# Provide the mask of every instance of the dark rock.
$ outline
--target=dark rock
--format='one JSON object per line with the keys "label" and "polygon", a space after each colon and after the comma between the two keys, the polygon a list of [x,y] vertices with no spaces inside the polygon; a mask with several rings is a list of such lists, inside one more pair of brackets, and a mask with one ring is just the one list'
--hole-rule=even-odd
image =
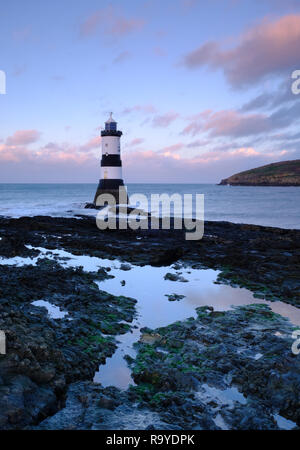
{"label": "dark rock", "polygon": [[122,263],[120,266],[120,270],[127,271],[131,270],[131,268],[130,264]]}
{"label": "dark rock", "polygon": [[167,273],[164,277],[165,280],[174,281],[187,282],[187,281],[185,278],[178,274]]}
{"label": "dark rock", "polygon": [[164,296],[168,297],[168,300],[171,301],[179,301],[186,297],[184,295],[176,294],[167,294]]}

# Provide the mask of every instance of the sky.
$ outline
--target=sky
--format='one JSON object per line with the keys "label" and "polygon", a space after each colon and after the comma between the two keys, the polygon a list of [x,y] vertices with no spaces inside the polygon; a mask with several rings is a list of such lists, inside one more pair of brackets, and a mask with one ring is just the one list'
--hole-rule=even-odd
{"label": "sky", "polygon": [[0,31],[0,70],[6,74],[6,94],[0,94],[0,182],[5,183],[97,183],[100,175],[101,141],[100,132],[111,111],[122,133],[121,146],[124,181],[130,183],[215,183],[237,172],[278,161],[300,158],[300,96],[291,93],[292,71],[300,69],[300,0],[294,0],[172,0],[53,0],[47,3],[36,0],[1,0]]}

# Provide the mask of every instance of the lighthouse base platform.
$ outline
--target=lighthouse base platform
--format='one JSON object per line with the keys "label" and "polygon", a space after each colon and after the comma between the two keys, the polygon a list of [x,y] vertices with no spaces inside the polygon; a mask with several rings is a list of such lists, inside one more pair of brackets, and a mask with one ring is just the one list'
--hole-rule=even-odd
{"label": "lighthouse base platform", "polygon": [[101,196],[104,194],[108,194],[114,197],[116,206],[117,205],[122,204],[128,204],[129,202],[126,187],[125,185],[121,185],[117,188],[113,188],[103,187],[102,182],[104,180],[101,180],[96,191],[95,197],[93,202],[94,206],[101,206],[104,204],[101,200]]}

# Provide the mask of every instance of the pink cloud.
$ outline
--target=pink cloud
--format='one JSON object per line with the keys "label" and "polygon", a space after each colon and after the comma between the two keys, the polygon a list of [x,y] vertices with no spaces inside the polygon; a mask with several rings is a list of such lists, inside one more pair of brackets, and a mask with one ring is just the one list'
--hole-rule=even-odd
{"label": "pink cloud", "polygon": [[210,135],[215,137],[222,136],[240,137],[258,134],[269,131],[274,127],[276,127],[276,123],[272,124],[272,122],[268,116],[263,114],[246,114],[233,110],[223,110],[215,112],[208,111],[192,117],[191,121],[183,130],[180,134],[194,136],[202,132],[210,131]]}
{"label": "pink cloud", "polygon": [[12,147],[5,144],[1,144],[3,145],[0,145],[0,161],[5,162],[18,162],[27,157],[27,150],[21,147]]}
{"label": "pink cloud", "polygon": [[179,114],[173,111],[171,111],[162,115],[158,115],[154,117],[152,121],[152,125],[155,127],[166,127],[168,126],[175,120],[179,117]]}
{"label": "pink cloud", "polygon": [[[163,148],[157,152],[150,150],[124,152],[122,157],[124,169],[124,178],[127,183],[132,182],[208,182],[217,181],[236,172],[277,160],[287,159],[291,152],[284,150],[262,152],[253,147],[228,148],[226,152],[223,148],[216,148],[193,157],[187,158],[182,151],[185,147],[183,143],[179,142]],[[98,138],[93,138],[79,146],[68,143],[57,143],[51,142],[37,149],[33,150],[28,146],[0,144],[0,175],[2,181],[41,182],[97,182],[99,175],[99,162],[100,154],[99,150],[95,151],[99,143]]]}
{"label": "pink cloud", "polygon": [[187,148],[195,148],[202,147],[208,145],[210,141],[206,140],[196,140],[191,142],[186,145]]}
{"label": "pink cloud", "polygon": [[194,136],[199,133],[203,130],[203,123],[198,121],[193,121],[182,130],[181,134],[185,135],[189,135]]}
{"label": "pink cloud", "polygon": [[[262,151],[252,146],[221,146],[194,156],[187,156],[184,151],[187,146],[182,142],[176,142],[157,151],[149,149],[139,150],[138,149],[123,153],[124,178],[127,183],[132,182],[204,182],[217,181],[236,172],[279,160],[288,159],[289,155],[296,155],[286,149]],[[0,141],[0,176],[2,181],[41,182],[97,182],[99,175],[100,144],[101,138],[97,136],[92,138],[81,144],[62,143],[50,142],[37,148],[32,148],[31,143],[20,145],[20,139],[15,141],[17,145],[7,143],[8,139]],[[131,141],[132,146],[142,144],[142,138],[137,138]]]}
{"label": "pink cloud", "polygon": [[197,114],[195,114],[187,118],[190,122],[183,130],[180,134],[194,136],[203,130],[204,125],[204,121],[209,117],[212,112],[212,110],[205,110]]}
{"label": "pink cloud", "polygon": [[131,152],[123,156],[124,173],[127,179],[137,182],[196,182],[206,182],[219,181],[223,178],[237,172],[262,165],[266,163],[287,159],[289,154],[286,150],[265,152],[261,152],[252,147],[242,147],[225,152],[217,149],[209,151],[195,157],[191,158],[178,157],[174,158],[172,154],[166,155],[161,152],[155,152],[150,150]]}
{"label": "pink cloud", "polygon": [[159,154],[161,154],[166,157],[170,157],[174,159],[180,159],[180,154],[178,153],[184,146],[184,144],[180,142],[181,143],[174,144],[170,146],[165,147],[158,151]]}
{"label": "pink cloud", "polygon": [[96,11],[87,18],[85,20],[80,26],[80,35],[83,36],[87,36],[91,35],[97,30],[100,25],[102,17],[101,12],[102,11]]}
{"label": "pink cloud", "polygon": [[21,145],[25,145],[38,141],[40,137],[41,133],[36,130],[18,130],[11,136],[7,138],[6,143],[8,145],[16,146]]}
{"label": "pink cloud", "polygon": [[99,148],[101,143],[101,136],[97,136],[93,138],[92,138],[86,143],[83,145],[79,147],[79,151],[82,152],[91,150],[97,148]]}
{"label": "pink cloud", "polygon": [[39,133],[34,130],[21,130],[15,132],[13,136],[7,138],[4,144],[0,144],[0,161],[8,161],[17,163],[38,161],[48,163],[58,163],[62,161],[71,161],[76,164],[80,164],[89,160],[96,160],[97,152],[95,154],[95,149],[99,149],[101,141],[101,137],[99,136],[93,138],[81,145],[73,145],[66,142],[61,143],[49,142],[47,144],[36,149],[32,149],[29,145],[35,142],[39,137]]}
{"label": "pink cloud", "polygon": [[140,19],[134,19],[136,18],[128,19],[119,16],[111,26],[110,31],[112,34],[119,35],[124,35],[134,31],[140,30],[143,26],[144,25],[144,21]]}
{"label": "pink cloud", "polygon": [[223,49],[221,43],[215,41],[207,42],[195,50],[185,55],[183,63],[189,68],[194,68],[206,65],[214,69],[222,68],[231,85],[235,87],[239,87],[255,83],[267,75],[272,76],[291,70],[299,59],[300,37],[300,14],[290,14],[272,22],[264,21],[248,30],[238,38],[236,46],[230,49]]}
{"label": "pink cloud", "polygon": [[273,159],[276,158],[280,158],[290,153],[286,150],[277,151],[263,152],[257,150],[252,147],[242,147],[225,152],[221,150],[215,150],[206,152],[201,155],[192,159],[194,163],[201,163],[205,164],[210,163],[214,161],[219,161],[234,160],[240,158],[252,158],[252,157]]}
{"label": "pink cloud", "polygon": [[131,147],[136,146],[141,144],[145,141],[144,140],[143,138],[136,138],[132,140],[128,143],[128,145],[126,146]]}
{"label": "pink cloud", "polygon": [[251,135],[269,131],[271,130],[271,125],[268,119],[268,117],[262,114],[250,114],[244,115],[233,110],[223,110],[211,114],[204,126],[204,131],[210,130],[212,136],[227,136],[238,137]]}
{"label": "pink cloud", "polygon": [[94,12],[81,23],[80,28],[80,36],[85,37],[90,36],[94,34],[99,30],[104,33],[109,35],[120,36],[128,34],[132,32],[140,30],[144,24],[144,20],[132,17],[128,18],[124,16],[114,7],[110,5],[110,6]]}

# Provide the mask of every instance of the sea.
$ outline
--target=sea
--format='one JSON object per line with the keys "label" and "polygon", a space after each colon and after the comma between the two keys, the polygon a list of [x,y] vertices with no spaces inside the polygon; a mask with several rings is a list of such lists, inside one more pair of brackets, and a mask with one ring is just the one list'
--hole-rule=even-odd
{"label": "sea", "polygon": [[[277,227],[289,229],[300,229],[300,187],[221,186],[213,184],[127,184],[129,198],[134,194],[143,194],[142,201],[138,206],[155,214],[160,214],[154,208],[151,199],[151,194],[180,194],[182,199],[184,194],[192,194],[193,198],[198,194],[204,194],[204,220],[219,221],[225,221]],[[80,215],[95,215],[95,210],[84,209],[85,203],[93,201],[97,185],[93,184],[0,184],[0,216],[11,217],[46,215],[57,217],[80,217]],[[195,217],[195,202],[191,207],[190,214]]]}

